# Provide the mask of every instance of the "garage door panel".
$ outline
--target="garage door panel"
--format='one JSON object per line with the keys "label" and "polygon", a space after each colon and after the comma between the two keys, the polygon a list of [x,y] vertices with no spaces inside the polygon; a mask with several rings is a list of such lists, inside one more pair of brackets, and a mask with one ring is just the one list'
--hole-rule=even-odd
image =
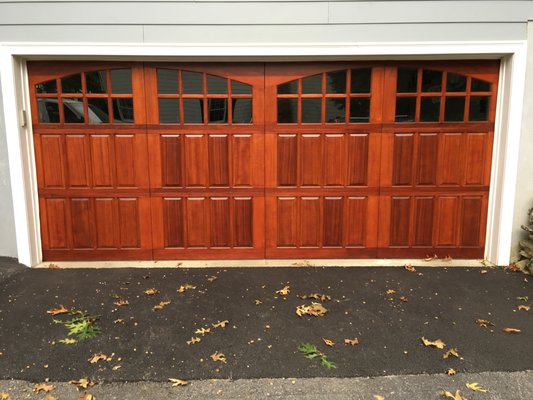
{"label": "garage door panel", "polygon": [[72,247],[75,249],[93,248],[94,238],[93,231],[92,216],[93,212],[91,208],[91,201],[87,198],[73,198],[70,202],[70,207],[72,226]]}
{"label": "garage door panel", "polygon": [[35,135],[37,144],[36,149],[38,153],[36,161],[39,168],[42,173],[38,175],[40,187],[51,188],[64,188],[67,186],[67,182],[64,165],[64,147],[62,135]]}
{"label": "garage door panel", "polygon": [[347,184],[349,186],[367,186],[369,183],[369,145],[370,147],[369,138],[370,134],[350,134],[347,138],[347,173],[348,177]]}
{"label": "garage door panel", "polygon": [[65,135],[66,168],[69,172],[69,183],[71,187],[91,187],[90,174],[90,154],[88,145],[89,145],[87,137],[84,135]]}
{"label": "garage door panel", "polygon": [[437,133],[421,133],[418,137],[417,156],[418,163],[417,168],[417,178],[416,185],[436,185],[437,167],[438,143],[439,137]]}

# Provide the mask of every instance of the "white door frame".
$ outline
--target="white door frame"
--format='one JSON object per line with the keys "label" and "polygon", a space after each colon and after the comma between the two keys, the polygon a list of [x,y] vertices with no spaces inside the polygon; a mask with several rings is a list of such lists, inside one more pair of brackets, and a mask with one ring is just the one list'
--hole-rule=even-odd
{"label": "white door frame", "polygon": [[501,64],[488,209],[485,259],[497,265],[509,264],[517,171],[517,158],[521,127],[526,65],[527,41],[500,41],[494,42],[376,43],[360,43],[352,45],[293,45],[283,46],[269,45],[245,46],[225,45],[209,46],[188,45],[102,44],[72,43],[66,44],[28,43],[0,43],[0,72],[11,181],[18,258],[20,263],[33,267],[42,262],[42,254],[39,219],[39,208],[26,68],[26,61],[35,59],[88,60],[237,61],[342,60],[417,59],[466,59],[501,58]]}

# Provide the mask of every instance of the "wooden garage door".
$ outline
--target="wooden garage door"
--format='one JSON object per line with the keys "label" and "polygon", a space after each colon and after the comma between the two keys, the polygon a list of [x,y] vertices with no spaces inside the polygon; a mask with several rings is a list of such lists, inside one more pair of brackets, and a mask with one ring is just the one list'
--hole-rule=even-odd
{"label": "wooden garage door", "polygon": [[214,64],[38,62],[28,64],[44,260],[139,259],[414,257],[435,253],[457,257],[479,257],[483,255],[498,74],[498,62],[483,62]]}

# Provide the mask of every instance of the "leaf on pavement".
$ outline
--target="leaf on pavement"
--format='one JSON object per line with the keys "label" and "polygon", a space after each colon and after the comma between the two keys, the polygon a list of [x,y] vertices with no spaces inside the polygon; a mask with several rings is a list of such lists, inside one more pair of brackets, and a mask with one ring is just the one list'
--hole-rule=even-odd
{"label": "leaf on pavement", "polygon": [[211,276],[210,276],[206,279],[210,282],[212,282],[218,279],[218,277],[213,275]]}
{"label": "leaf on pavement", "polygon": [[318,300],[323,302],[327,301],[331,301],[331,297],[332,296],[323,294],[315,293],[310,293],[312,294],[304,295],[300,296],[300,298],[305,299],[311,299]]}
{"label": "leaf on pavement", "polygon": [[416,272],[415,266],[414,268],[411,264],[408,264],[404,266],[404,269],[410,272]]}
{"label": "leaf on pavement", "polygon": [[222,327],[220,328],[225,328],[225,327],[229,322],[229,320],[226,320],[222,321],[218,321],[216,324],[212,324],[213,328],[217,328]]}
{"label": "leaf on pavement", "polygon": [[153,311],[161,310],[165,307],[171,303],[171,301],[162,301],[153,307]]}
{"label": "leaf on pavement", "polygon": [[151,288],[146,290],[143,292],[147,295],[151,296],[159,293],[159,290],[158,290],[154,288]]}
{"label": "leaf on pavement", "polygon": [[201,334],[203,336],[207,333],[211,333],[211,332],[210,328],[202,328],[204,327],[201,328],[196,330],[195,333],[196,334]]}
{"label": "leaf on pavement", "polygon": [[186,342],[189,345],[195,344],[201,342],[201,338],[197,337],[191,337],[191,339]]}
{"label": "leaf on pavement", "polygon": [[444,390],[441,391],[441,396],[442,396],[453,399],[454,400],[469,400],[461,395],[459,390],[456,390],[455,394],[452,394],[451,392]]}
{"label": "leaf on pavement", "polygon": [[120,324],[124,323],[124,319],[117,319],[112,322],[115,324]]}
{"label": "leaf on pavement", "polygon": [[35,385],[33,389],[33,392],[38,393],[42,391],[45,393],[47,393],[55,389],[55,386],[52,385],[45,382],[46,383],[40,383]]}
{"label": "leaf on pavement", "polygon": [[325,314],[328,310],[324,307],[323,307],[321,303],[316,303],[314,302],[310,305],[301,305],[296,307],[296,314],[301,317],[304,314],[312,316],[324,316]]}
{"label": "leaf on pavement", "polygon": [[470,389],[474,391],[481,392],[488,392],[488,390],[481,387],[478,383],[474,382],[475,383],[466,383],[466,386]]}
{"label": "leaf on pavement", "polygon": [[346,338],[345,340],[344,338],[344,343],[348,345],[355,346],[359,344],[359,340],[357,338],[351,339]]}
{"label": "leaf on pavement", "polygon": [[447,345],[440,339],[438,339],[434,341],[429,340],[424,337],[421,337],[421,340],[425,346],[430,346],[435,347],[441,349],[442,349]]}
{"label": "leaf on pavement", "polygon": [[438,257],[435,253],[433,256],[426,255],[426,256],[427,257],[422,260],[428,262],[438,259]]}
{"label": "leaf on pavement", "polygon": [[96,397],[94,395],[87,393],[85,394],[81,396],[80,396],[79,400],[96,400]]}
{"label": "leaf on pavement", "polygon": [[374,400],[384,400],[386,399],[382,396],[378,395],[374,395]]}
{"label": "leaf on pavement", "polygon": [[503,331],[507,333],[521,333],[521,330],[516,328],[504,328]]}
{"label": "leaf on pavement", "polygon": [[58,306],[60,307],[54,308],[53,308],[47,311],[47,314],[51,314],[52,316],[69,313],[70,311],[71,310],[62,305]]}
{"label": "leaf on pavement", "polygon": [[173,387],[181,386],[185,386],[189,384],[189,382],[188,381],[174,378],[169,378],[169,380],[172,384]]}
{"label": "leaf on pavement", "polygon": [[114,353],[110,356],[108,356],[102,353],[96,353],[92,355],[88,360],[91,364],[94,364],[100,361],[105,361],[110,362],[112,359],[114,355]]}
{"label": "leaf on pavement", "polygon": [[224,354],[217,351],[211,355],[212,360],[216,362],[217,361],[224,363],[226,363],[226,359]]}
{"label": "leaf on pavement", "polygon": [[120,307],[124,306],[129,305],[129,301],[127,300],[122,299],[114,302],[113,303],[113,304],[119,307]]}
{"label": "leaf on pavement", "polygon": [[326,338],[322,338],[323,342],[328,346],[332,347],[336,344],[331,340]]}
{"label": "leaf on pavement", "polygon": [[259,305],[262,304],[262,301],[258,299],[255,299],[254,301],[255,305]]}
{"label": "leaf on pavement", "polygon": [[275,293],[279,294],[283,296],[285,296],[289,294],[290,292],[290,286],[285,286],[281,289],[276,291]]}
{"label": "leaf on pavement", "polygon": [[452,348],[443,354],[443,358],[446,359],[450,356],[455,356],[453,357],[459,358],[460,357],[458,352],[457,348]]}
{"label": "leaf on pavement", "polygon": [[388,295],[396,293],[396,291],[392,289],[388,289],[386,292],[387,295],[388,293]]}
{"label": "leaf on pavement", "polygon": [[399,299],[403,302],[408,302],[408,298],[405,296],[400,296]]}
{"label": "leaf on pavement", "polygon": [[450,376],[456,375],[456,371],[452,368],[448,368],[446,371],[446,374]]}
{"label": "leaf on pavement", "polygon": [[520,310],[528,311],[530,310],[530,306],[524,305],[518,305],[517,309]]}
{"label": "leaf on pavement", "polygon": [[483,319],[477,319],[476,318],[475,323],[482,327],[494,326],[495,325],[491,322],[487,320]]}
{"label": "leaf on pavement", "polygon": [[69,383],[80,387],[84,389],[95,386],[96,384],[96,382],[94,382],[87,378],[82,378],[78,380],[70,380]]}
{"label": "leaf on pavement", "polygon": [[443,261],[448,262],[452,261],[454,259],[449,255],[447,255],[443,260]]}
{"label": "leaf on pavement", "polygon": [[10,398],[10,394],[6,392],[0,392],[0,400],[9,400]]}
{"label": "leaf on pavement", "polygon": [[517,297],[517,300],[525,301],[525,302],[529,301],[529,297],[527,296],[521,296]]}
{"label": "leaf on pavement", "polygon": [[70,344],[74,344],[78,342],[76,339],[70,338],[65,338],[57,341],[60,343],[70,345]]}
{"label": "leaf on pavement", "polygon": [[195,286],[188,284],[184,284],[186,285],[181,285],[177,290],[177,292],[182,293],[186,292],[187,290],[196,289],[196,286]]}

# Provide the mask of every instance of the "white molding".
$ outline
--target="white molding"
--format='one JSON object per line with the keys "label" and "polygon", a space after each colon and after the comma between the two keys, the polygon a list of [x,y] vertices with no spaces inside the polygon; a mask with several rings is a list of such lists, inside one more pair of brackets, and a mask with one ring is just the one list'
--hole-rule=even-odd
{"label": "white molding", "polygon": [[407,59],[465,59],[502,58],[502,63],[495,130],[488,214],[485,258],[494,264],[503,265],[509,263],[517,167],[517,157],[521,127],[526,61],[526,41],[493,41],[487,42],[359,43],[355,44],[338,43],[326,44],[254,44],[238,45],[233,44],[175,45],[74,43],[0,43],[0,72],[2,80],[2,91],[16,229],[18,257],[21,263],[33,266],[42,263],[37,189],[31,132],[31,122],[28,118],[28,128],[20,128],[19,110],[27,107],[27,87],[23,60],[39,59],[130,60],[199,60],[226,61],[318,60]]}

